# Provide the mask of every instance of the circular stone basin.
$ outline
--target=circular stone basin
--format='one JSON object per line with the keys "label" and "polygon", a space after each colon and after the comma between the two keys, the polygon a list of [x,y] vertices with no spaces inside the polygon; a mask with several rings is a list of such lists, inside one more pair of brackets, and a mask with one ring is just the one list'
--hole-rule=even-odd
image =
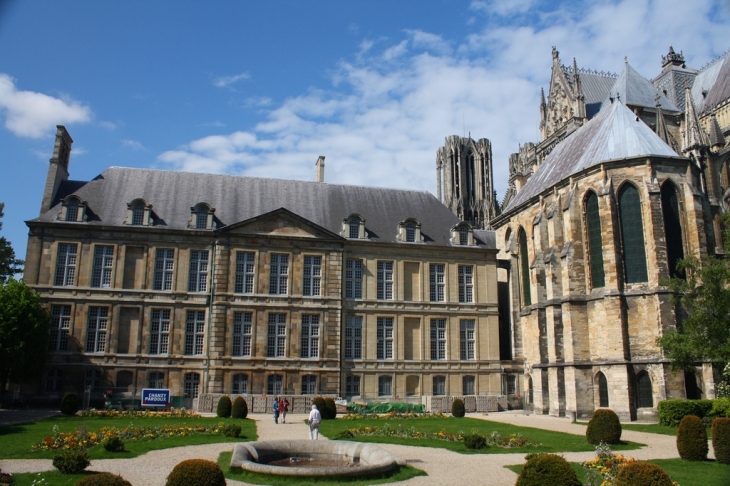
{"label": "circular stone basin", "polygon": [[235,445],[230,466],[253,472],[275,475],[300,476],[364,476],[389,471],[395,466],[405,466],[406,462],[398,457],[373,444],[343,441],[290,440],[292,441],[262,441],[242,443]]}

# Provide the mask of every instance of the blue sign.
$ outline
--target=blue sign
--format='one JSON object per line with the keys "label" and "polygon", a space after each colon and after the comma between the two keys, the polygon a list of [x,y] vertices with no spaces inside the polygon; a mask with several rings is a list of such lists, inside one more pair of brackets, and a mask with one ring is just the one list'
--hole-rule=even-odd
{"label": "blue sign", "polygon": [[143,389],[142,392],[141,405],[149,407],[163,407],[170,406],[171,398],[171,394],[169,389]]}

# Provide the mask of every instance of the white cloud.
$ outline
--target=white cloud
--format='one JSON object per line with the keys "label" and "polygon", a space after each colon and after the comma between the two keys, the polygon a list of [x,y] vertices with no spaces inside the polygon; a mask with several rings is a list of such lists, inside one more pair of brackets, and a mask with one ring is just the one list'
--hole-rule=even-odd
{"label": "white cloud", "polygon": [[115,123],[107,121],[101,121],[97,123],[101,127],[110,131],[116,130],[119,126]]}
{"label": "white cloud", "polygon": [[508,16],[525,12],[532,8],[535,2],[534,0],[473,0],[470,5],[471,10],[488,14],[496,14],[502,16]]}
{"label": "white cloud", "polygon": [[222,76],[214,79],[213,82],[214,86],[224,88],[222,87],[227,87],[237,82],[237,81],[250,79],[250,74],[246,72],[238,74],[229,76]]}
{"label": "white cloud", "polygon": [[[580,16],[564,11],[562,5],[530,12],[542,20],[528,26],[523,19],[484,21],[482,29],[459,41],[416,30],[406,31],[403,40],[363,40],[351,60],[340,62],[332,74],[332,86],[312,88],[267,109],[267,118],[250,130],[201,138],[157,157],[161,165],[175,169],[306,180],[314,179],[314,164],[320,154],[327,157],[327,182],[429,190],[435,193],[435,153],[446,137],[455,134],[492,140],[495,185],[501,199],[506,189],[509,153],[516,152],[520,143],[538,141],[540,87],[549,88],[552,45],[561,50],[561,60],[567,64],[576,56],[579,67],[620,72],[625,54],[632,65],[648,78],[659,74],[661,55],[666,54],[669,44],[684,52],[690,66],[698,67],[727,48],[727,13],[710,0],[698,0],[687,6],[682,0],[624,0],[620,2],[587,4]],[[686,22],[700,27],[694,30],[680,27]]]}
{"label": "white cloud", "polygon": [[123,139],[121,142],[123,147],[132,149],[133,150],[146,150],[142,143],[139,142],[139,141],[127,139]]}
{"label": "white cloud", "polygon": [[54,133],[56,125],[90,122],[91,112],[90,108],[65,96],[57,98],[41,93],[29,91],[20,91],[16,89],[15,80],[7,74],[0,73],[0,107],[5,113],[5,127],[17,136],[32,138],[39,138]]}

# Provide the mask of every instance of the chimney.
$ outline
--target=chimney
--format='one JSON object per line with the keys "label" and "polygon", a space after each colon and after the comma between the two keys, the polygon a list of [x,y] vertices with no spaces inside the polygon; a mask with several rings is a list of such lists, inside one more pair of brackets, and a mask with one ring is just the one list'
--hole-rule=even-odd
{"label": "chimney", "polygon": [[316,182],[324,182],[324,178],[325,156],[319,156],[319,157],[316,163]]}
{"label": "chimney", "polygon": [[69,176],[68,170],[71,148],[73,141],[64,126],[57,124],[57,129],[56,138],[54,146],[53,156],[50,161],[40,214],[42,215],[50,209],[55,197],[61,182],[67,180]]}

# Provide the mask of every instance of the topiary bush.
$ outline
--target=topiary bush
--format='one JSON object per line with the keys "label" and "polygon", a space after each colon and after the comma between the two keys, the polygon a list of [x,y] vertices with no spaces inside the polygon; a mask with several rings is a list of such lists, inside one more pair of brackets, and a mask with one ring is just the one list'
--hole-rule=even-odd
{"label": "topiary bush", "polygon": [[515,486],[582,486],[575,472],[570,465],[563,457],[552,454],[537,454],[529,459],[525,465],[518,478]]}
{"label": "topiary bush", "polygon": [[78,396],[74,393],[66,393],[63,397],[60,404],[60,408],[61,412],[65,415],[75,415],[79,410],[80,406]]}
{"label": "topiary bush", "polygon": [[93,474],[85,477],[75,483],[75,486],[132,486],[131,483],[120,476],[109,473],[100,473],[98,474]]}
{"label": "topiary bush", "polygon": [[[333,398],[329,397],[324,399],[325,405],[325,410],[327,411],[327,415],[326,419],[330,420],[336,418],[337,414],[336,404]],[[324,413],[323,414],[323,418],[325,418]]]}
{"label": "topiary bush", "polygon": [[673,483],[669,475],[657,465],[644,461],[636,461],[625,465],[620,469],[615,482],[615,486],[673,486]]}
{"label": "topiary bush", "polygon": [[246,419],[248,412],[248,407],[246,402],[243,397],[239,396],[234,401],[232,405],[231,412],[231,417],[235,419]]}
{"label": "topiary bush", "polygon": [[703,461],[707,459],[708,451],[708,440],[705,425],[699,417],[692,415],[684,417],[681,421],[678,428],[676,441],[679,454],[682,459],[690,461]]}
{"label": "topiary bush", "polygon": [[232,410],[232,403],[230,397],[226,396],[222,396],[219,400],[217,406],[216,413],[218,417],[227,418],[231,416]]}
{"label": "topiary bush", "polygon": [[672,399],[659,402],[657,409],[660,425],[677,427],[684,416],[693,415],[703,418],[712,411],[713,405],[713,400],[708,400],[704,399],[698,400]]}
{"label": "topiary bush", "polygon": [[200,459],[190,459],[181,462],[174,467],[167,478],[166,486],[226,486],[226,481],[223,472],[216,462]]}
{"label": "topiary bush", "polygon": [[242,430],[240,425],[231,424],[224,426],[224,434],[228,437],[232,437],[237,438],[240,436],[241,430]]}
{"label": "topiary bush", "polygon": [[607,409],[596,409],[589,423],[586,432],[587,441],[592,444],[597,445],[601,442],[609,444],[616,444],[620,443],[622,428],[618,417],[613,410]]}
{"label": "topiary bush", "polygon": [[87,451],[85,450],[70,450],[54,457],[52,462],[54,467],[56,467],[62,474],[77,474],[83,471],[90,463]]}
{"label": "topiary bush", "polygon": [[723,417],[730,418],[730,397],[723,397],[721,398],[717,398],[712,400],[712,407],[708,415],[713,418]]}
{"label": "topiary bush", "polygon": [[486,447],[486,438],[479,434],[475,433],[473,434],[464,435],[463,440],[464,444],[467,449],[482,449]]}
{"label": "topiary bush", "polygon": [[717,418],[713,421],[711,430],[713,450],[714,451],[716,462],[724,464],[730,464],[730,418],[721,417],[723,418]]}
{"label": "topiary bush", "polygon": [[316,397],[314,398],[312,403],[317,406],[317,408],[322,416],[322,419],[325,419],[325,413],[326,415],[325,407],[326,407],[324,398],[320,396],[321,397]]}
{"label": "topiary bush", "polygon": [[112,452],[124,452],[125,448],[124,441],[120,437],[116,436],[111,436],[103,439],[101,443],[105,450]]}
{"label": "topiary bush", "polygon": [[459,418],[463,418],[465,415],[465,410],[464,403],[462,399],[456,398],[453,402],[451,408],[451,413],[453,417]]}

